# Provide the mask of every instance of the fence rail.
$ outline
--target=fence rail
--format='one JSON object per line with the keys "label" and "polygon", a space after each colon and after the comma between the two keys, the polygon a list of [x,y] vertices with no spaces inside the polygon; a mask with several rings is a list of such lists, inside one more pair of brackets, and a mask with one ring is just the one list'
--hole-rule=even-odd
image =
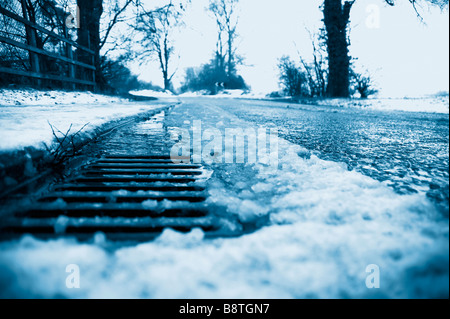
{"label": "fence rail", "polygon": [[[0,42],[20,49],[28,51],[29,61],[35,61],[31,63],[31,70],[20,70],[0,65],[0,73],[9,74],[42,80],[56,81],[60,82],[85,85],[90,87],[95,88],[95,73],[96,69],[94,63],[95,52],[89,48],[81,45],[74,41],[47,29],[23,17],[0,6],[0,14],[21,23],[26,28],[30,28],[45,34],[66,44],[67,48],[65,51],[66,56],[58,53],[48,51],[42,48],[38,48],[35,41],[31,41],[27,38],[27,43],[23,43],[7,37],[0,35]],[[45,56],[52,59],[61,61],[69,65],[68,75],[57,75],[47,73],[39,68],[39,59],[35,56]],[[84,51],[84,55],[91,56],[91,64],[78,61],[74,59],[73,48],[75,48],[79,51]],[[76,77],[75,66],[83,70],[87,70],[87,74],[90,74],[89,79],[81,79]],[[86,74],[86,72],[78,72],[82,74]]]}

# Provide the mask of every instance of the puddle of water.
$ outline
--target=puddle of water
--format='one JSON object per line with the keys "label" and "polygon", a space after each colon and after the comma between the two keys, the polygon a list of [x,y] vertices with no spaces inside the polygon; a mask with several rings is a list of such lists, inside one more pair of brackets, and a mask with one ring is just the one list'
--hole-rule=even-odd
{"label": "puddle of water", "polygon": [[156,133],[157,132],[159,133],[164,131],[164,121],[166,114],[164,111],[154,116],[149,120],[142,123],[139,123],[136,127],[136,132],[139,134],[146,134],[151,135]]}

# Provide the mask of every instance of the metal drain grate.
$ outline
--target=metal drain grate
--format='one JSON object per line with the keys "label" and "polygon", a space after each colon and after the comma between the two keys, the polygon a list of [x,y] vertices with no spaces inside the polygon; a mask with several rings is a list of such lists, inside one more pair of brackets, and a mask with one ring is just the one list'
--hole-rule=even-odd
{"label": "metal drain grate", "polygon": [[47,236],[64,235],[90,236],[97,232],[103,232],[111,238],[144,240],[158,236],[166,227],[187,233],[195,228],[201,228],[208,237],[227,236],[231,235],[229,231],[224,232],[221,221],[217,216],[213,216],[211,210],[205,202],[207,198],[205,188],[199,180],[204,171],[201,165],[183,164],[174,164],[168,156],[106,156],[82,168],[80,174],[53,187],[52,192],[41,197],[26,211],[16,214],[15,218],[3,226],[2,233],[19,234],[28,233]]}

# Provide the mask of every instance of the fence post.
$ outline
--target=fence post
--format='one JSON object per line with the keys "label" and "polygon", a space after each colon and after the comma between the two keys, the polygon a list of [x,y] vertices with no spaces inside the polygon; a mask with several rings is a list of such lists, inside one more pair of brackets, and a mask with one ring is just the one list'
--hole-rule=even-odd
{"label": "fence post", "polygon": [[[88,43],[88,48],[91,49],[91,42],[90,33],[91,32],[87,31],[88,37],[87,35]],[[95,84],[96,80],[96,70],[92,70],[92,80]],[[95,54],[90,56],[92,56],[92,65],[95,66],[96,66],[95,59],[96,58]],[[94,86],[93,89],[94,93],[96,90],[96,86]]]}
{"label": "fence post", "polygon": [[[39,56],[35,53],[28,51],[30,59],[30,63],[32,71],[40,74]],[[25,25],[26,32],[27,38],[28,43],[30,46],[37,47],[37,45],[36,36],[32,29],[27,25]],[[21,3],[23,15],[24,19],[30,21],[27,11],[25,0],[21,0]],[[39,87],[41,84],[41,80],[37,79],[36,83]]]}

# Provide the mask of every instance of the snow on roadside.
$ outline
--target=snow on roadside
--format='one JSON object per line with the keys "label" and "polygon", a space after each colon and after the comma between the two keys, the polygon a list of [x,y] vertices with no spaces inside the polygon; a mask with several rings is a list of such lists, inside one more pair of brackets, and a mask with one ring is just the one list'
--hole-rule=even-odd
{"label": "snow on roadside", "polygon": [[58,105],[81,104],[90,104],[119,103],[128,102],[129,100],[123,98],[93,93],[91,92],[81,92],[59,91],[55,90],[49,91],[44,91],[32,89],[0,89],[0,107],[5,106],[19,106],[23,105],[27,106],[32,105]]}
{"label": "snow on roadside", "polygon": [[449,114],[449,96],[444,97],[426,98],[407,98],[399,99],[401,98],[385,99],[333,99],[315,100],[314,104],[325,106],[350,107],[387,111],[397,111],[420,112],[440,113]]}
{"label": "snow on roadside", "polygon": [[137,103],[125,99],[86,92],[74,92],[52,91],[47,92],[31,90],[0,90],[0,152],[20,150],[26,147],[44,148],[43,142],[50,146],[54,138],[49,123],[60,131],[65,133],[72,124],[71,133],[75,133],[85,125],[89,123],[84,130],[85,134],[91,132],[96,128],[108,122],[131,116],[161,107],[162,103],[155,102]]}
{"label": "snow on roadside", "polygon": [[[449,96],[443,96],[441,97],[415,98],[385,98],[381,99],[377,98],[363,99],[307,99],[300,101],[300,104],[304,103],[310,105],[327,106],[353,108],[386,111],[426,112],[433,113],[438,113],[449,114]],[[239,98],[262,100],[269,98],[261,94],[250,94],[236,95],[232,97]],[[292,104],[291,107],[295,108],[297,104]],[[228,97],[226,95],[219,97]],[[280,101],[280,98],[275,99]]]}
{"label": "snow on roadside", "polygon": [[268,96],[264,93],[255,92],[251,92],[235,89],[237,90],[224,90],[215,95],[210,95],[208,91],[187,92],[180,94],[179,97],[199,97],[220,98],[234,98],[257,99],[264,99]]}
{"label": "snow on roadside", "polygon": [[141,90],[137,91],[130,91],[129,93],[136,96],[152,97],[159,98],[167,98],[174,97],[174,95],[172,92],[168,91],[160,92],[161,91],[147,90]]}
{"label": "snow on roadside", "polygon": [[[304,99],[299,102],[301,104],[353,108],[378,110],[383,111],[396,111],[419,112],[442,113],[449,114],[449,96],[440,96],[438,97],[416,98],[388,98],[352,99]],[[188,92],[180,95],[180,97],[196,97],[250,99],[261,100],[273,100],[264,93],[250,92],[246,92],[242,90],[226,90],[216,95],[207,95],[207,92]],[[289,101],[290,97],[279,97],[274,100],[284,100]],[[295,108],[297,104],[292,104],[291,107]]]}
{"label": "snow on roadside", "polygon": [[[129,247],[116,247],[98,234],[90,243],[80,244],[73,240],[40,241],[27,236],[18,241],[0,243],[0,297],[17,297],[158,298],[398,298],[448,297],[449,281],[449,220],[441,217],[424,195],[400,196],[384,184],[353,171],[348,171],[342,164],[320,160],[301,147],[279,138],[279,168],[262,164],[250,165],[214,165],[214,175],[210,182],[211,201],[228,207],[228,212],[244,218],[266,214],[269,218],[269,224],[255,233],[238,238],[205,241],[199,229],[185,235],[167,229],[156,241]],[[190,126],[193,120],[202,120],[204,128],[215,128],[251,126],[212,104],[205,106],[186,104],[175,108],[166,123],[172,127]],[[67,264],[76,264],[80,266],[81,289],[66,289]],[[381,273],[381,289],[366,288],[366,267],[372,264],[379,265]]]}

